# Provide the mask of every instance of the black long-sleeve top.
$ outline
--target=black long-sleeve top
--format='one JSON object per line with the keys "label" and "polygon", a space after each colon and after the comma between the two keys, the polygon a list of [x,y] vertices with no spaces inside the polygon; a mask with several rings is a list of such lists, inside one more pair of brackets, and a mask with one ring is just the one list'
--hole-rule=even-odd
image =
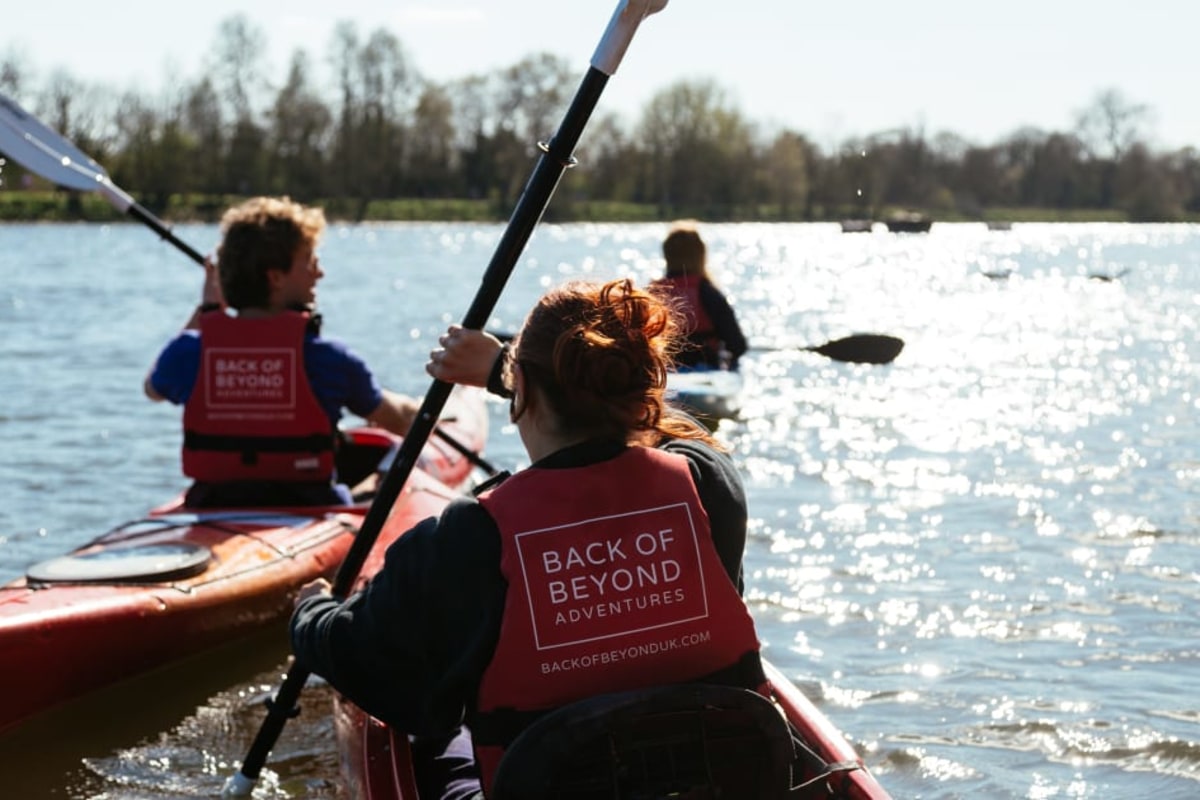
{"label": "black long-sleeve top", "polygon": [[739,358],[748,350],[748,344],[739,324],[734,311],[724,294],[709,281],[705,280],[699,284],[699,298],[713,324],[716,335],[721,341],[731,357],[731,364],[735,368]]}
{"label": "black long-sleeve top", "polygon": [[[500,534],[496,524],[474,497],[453,500],[440,517],[424,520],[390,546],[382,569],[363,590],[340,603],[329,597],[310,597],[297,606],[291,622],[292,645],[298,664],[327,680],[333,687],[374,716],[407,733],[428,735],[448,732],[461,722],[466,709],[473,705],[482,676],[493,655],[500,629],[507,585],[500,572]],[[673,439],[662,448],[687,457],[702,504],[708,514],[717,552],[731,579],[742,592],[742,563],[747,517],[744,489],[731,459],[701,442]],[[588,442],[561,450],[537,462],[536,467],[552,469],[583,466],[616,457],[625,445],[612,442]]]}

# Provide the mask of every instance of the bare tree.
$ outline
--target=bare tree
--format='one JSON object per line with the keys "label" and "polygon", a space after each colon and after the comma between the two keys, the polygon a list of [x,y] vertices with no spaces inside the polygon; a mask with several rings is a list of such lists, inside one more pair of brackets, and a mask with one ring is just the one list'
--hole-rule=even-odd
{"label": "bare tree", "polygon": [[114,121],[115,115],[115,96],[112,90],[100,85],[86,83],[64,69],[54,70],[40,91],[35,105],[37,112],[50,126],[75,143],[81,151],[103,163],[117,145]]}
{"label": "bare tree", "polygon": [[399,39],[387,30],[382,28],[374,30],[358,53],[357,61],[364,105],[383,119],[393,122],[401,121],[410,113],[418,95],[421,79]]}
{"label": "bare tree", "polygon": [[430,84],[422,93],[413,114],[413,122],[408,139],[406,170],[408,191],[415,196],[452,196],[458,187],[456,176],[458,157],[453,144],[455,129],[454,108],[450,97],[442,87]]}
{"label": "bare tree", "polygon": [[457,122],[457,137],[454,145],[459,148],[467,148],[478,134],[490,135],[496,128],[499,114],[496,109],[494,82],[489,76],[479,75],[471,75],[449,82],[444,88],[453,105],[453,113]]}
{"label": "bare tree", "polygon": [[361,102],[360,89],[357,77],[357,55],[359,48],[359,37],[356,25],[352,22],[343,20],[336,24],[328,46],[328,60],[333,73],[339,100],[333,113],[336,123],[336,133],[331,163],[332,189],[336,195],[351,196],[357,191],[363,171],[360,164],[365,162],[362,150],[358,145],[359,123],[361,116]]}
{"label": "bare tree", "polygon": [[206,75],[197,83],[184,89],[181,112],[183,126],[196,138],[198,160],[205,166],[196,171],[196,188],[200,191],[212,194],[223,192],[225,188],[224,177],[226,173],[224,166],[225,140],[225,124],[219,96],[211,80]]}
{"label": "bare tree", "polygon": [[362,176],[363,188],[369,198],[383,198],[397,194],[402,183],[401,174],[404,161],[404,135],[419,88],[420,78],[399,40],[385,29],[376,29],[357,54],[358,81],[361,87],[360,143],[368,154],[369,167]]}
{"label": "bare tree", "polygon": [[581,164],[577,186],[582,186],[592,200],[602,199],[628,201],[641,201],[646,195],[646,186],[650,169],[649,160],[623,128],[618,117],[610,112],[598,116],[589,126],[586,139],[577,151]]}
{"label": "bare tree", "polygon": [[26,53],[11,44],[4,55],[0,59],[0,90],[12,97],[19,98],[26,86],[31,80],[32,70],[29,59]]}
{"label": "bare tree", "polygon": [[685,212],[694,213],[738,202],[738,197],[722,195],[722,188],[741,191],[733,171],[738,168],[753,139],[753,133],[739,112],[728,103],[724,91],[711,80],[681,81],[654,95],[645,107],[638,126],[638,139],[648,148],[652,161],[655,198],[663,213]]}
{"label": "bare tree", "polygon": [[1147,121],[1150,113],[1148,106],[1128,101],[1119,90],[1110,88],[1099,93],[1088,107],[1077,115],[1076,130],[1080,139],[1094,155],[1117,162],[1129,147],[1142,136],[1142,127]]}
{"label": "bare tree", "polygon": [[319,197],[325,191],[324,178],[327,164],[325,156],[331,136],[332,115],[311,83],[309,57],[305,51],[298,50],[293,53],[287,79],[277,95],[270,116],[269,149],[271,156],[269,181],[274,191],[309,200]]}
{"label": "bare tree", "polygon": [[554,125],[567,104],[575,73],[563,58],[546,52],[524,58],[501,72],[496,90],[496,105],[501,123],[514,133],[516,138],[534,144],[538,141],[548,139],[554,131]]}
{"label": "bare tree", "polygon": [[267,83],[263,73],[262,62],[266,47],[266,36],[262,29],[252,24],[246,15],[239,13],[224,19],[219,25],[211,56],[210,72],[215,76],[217,86],[233,114],[235,122],[252,118],[255,110],[255,102],[266,89]]}

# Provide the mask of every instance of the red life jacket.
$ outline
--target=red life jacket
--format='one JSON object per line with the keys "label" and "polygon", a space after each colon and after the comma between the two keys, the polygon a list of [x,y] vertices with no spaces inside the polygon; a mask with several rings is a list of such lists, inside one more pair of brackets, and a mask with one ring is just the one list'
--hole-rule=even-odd
{"label": "red life jacket", "polygon": [[752,687],[762,681],[758,642],[751,616],[713,545],[709,523],[684,457],[650,448],[632,447],[610,461],[574,469],[526,469],[478,498],[501,530],[501,571],[508,585],[497,648],[481,679],[476,710],[468,720],[485,789],[489,788],[504,748],[540,712],[598,694],[724,675]]}
{"label": "red life jacket", "polygon": [[695,340],[711,337],[715,337],[715,326],[701,302],[699,291],[702,280],[701,276],[689,275],[666,276],[655,281],[654,285],[668,290],[670,295],[678,301],[678,306],[686,315],[686,334]]}
{"label": "red life jacket", "polygon": [[675,305],[684,315],[684,329],[689,346],[677,355],[677,365],[681,367],[692,367],[706,365],[715,367],[720,365],[722,344],[712,320],[700,299],[700,289],[703,279],[698,276],[681,275],[665,277],[654,282],[654,286],[666,289],[669,297],[675,299]]}
{"label": "red life jacket", "polygon": [[303,347],[310,314],[288,311],[269,318],[253,319],[233,318],[221,312],[206,313],[200,318],[201,362],[196,384],[184,408],[183,472],[189,477],[202,482],[257,481],[294,481],[315,482],[333,479],[334,425],[313,394],[304,365]]}

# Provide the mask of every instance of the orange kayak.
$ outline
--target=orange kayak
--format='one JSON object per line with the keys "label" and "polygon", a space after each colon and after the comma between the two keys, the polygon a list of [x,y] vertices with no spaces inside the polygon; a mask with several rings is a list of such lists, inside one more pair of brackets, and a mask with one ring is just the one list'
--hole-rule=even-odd
{"label": "orange kayak", "polygon": [[[298,588],[317,577],[334,577],[370,507],[370,489],[376,467],[394,452],[400,439],[375,428],[347,430],[346,445],[339,450],[339,476],[355,471],[363,475],[352,506],[187,510],[178,498],[108,532],[68,554],[30,566],[25,576],[0,588],[0,732],[66,701],[287,621]],[[465,488],[475,468],[470,457],[482,451],[487,438],[487,416],[481,391],[456,392],[438,425],[449,437],[431,437],[397,501],[362,572],[376,572],[388,544],[417,522],[437,514]]]}

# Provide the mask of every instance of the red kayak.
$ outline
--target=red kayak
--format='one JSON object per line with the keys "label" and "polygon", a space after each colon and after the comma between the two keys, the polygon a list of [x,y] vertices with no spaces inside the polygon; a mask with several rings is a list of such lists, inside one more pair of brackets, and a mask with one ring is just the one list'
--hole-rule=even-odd
{"label": "red kayak", "polygon": [[[0,731],[73,698],[282,623],[289,617],[298,588],[317,577],[334,577],[370,507],[371,489],[386,458],[395,454],[400,439],[376,428],[347,430],[346,444],[338,449],[339,476],[353,475],[356,503],[348,506],[289,508],[241,508],[195,511],[184,508],[181,497],[152,511],[144,518],[123,524],[69,554],[31,566],[25,576],[0,588]],[[438,426],[446,435],[431,437],[392,511],[366,566],[366,575],[376,570],[387,545],[415,523],[440,512],[467,484],[487,436],[487,416],[482,391],[455,391]]]}
{"label": "red kayak", "polygon": [[[774,704],[751,692],[723,687],[684,686],[638,692],[631,702],[623,694],[597,698],[555,713],[562,719],[545,719],[529,729],[509,748],[498,774],[491,800],[571,797],[577,800],[634,797],[710,797],[872,800],[890,800],[890,795],[868,770],[849,742],[807,697],[773,666],[764,662]],[[375,719],[341,696],[334,696],[334,720],[342,768],[351,796],[365,800],[419,800],[408,738]]]}

